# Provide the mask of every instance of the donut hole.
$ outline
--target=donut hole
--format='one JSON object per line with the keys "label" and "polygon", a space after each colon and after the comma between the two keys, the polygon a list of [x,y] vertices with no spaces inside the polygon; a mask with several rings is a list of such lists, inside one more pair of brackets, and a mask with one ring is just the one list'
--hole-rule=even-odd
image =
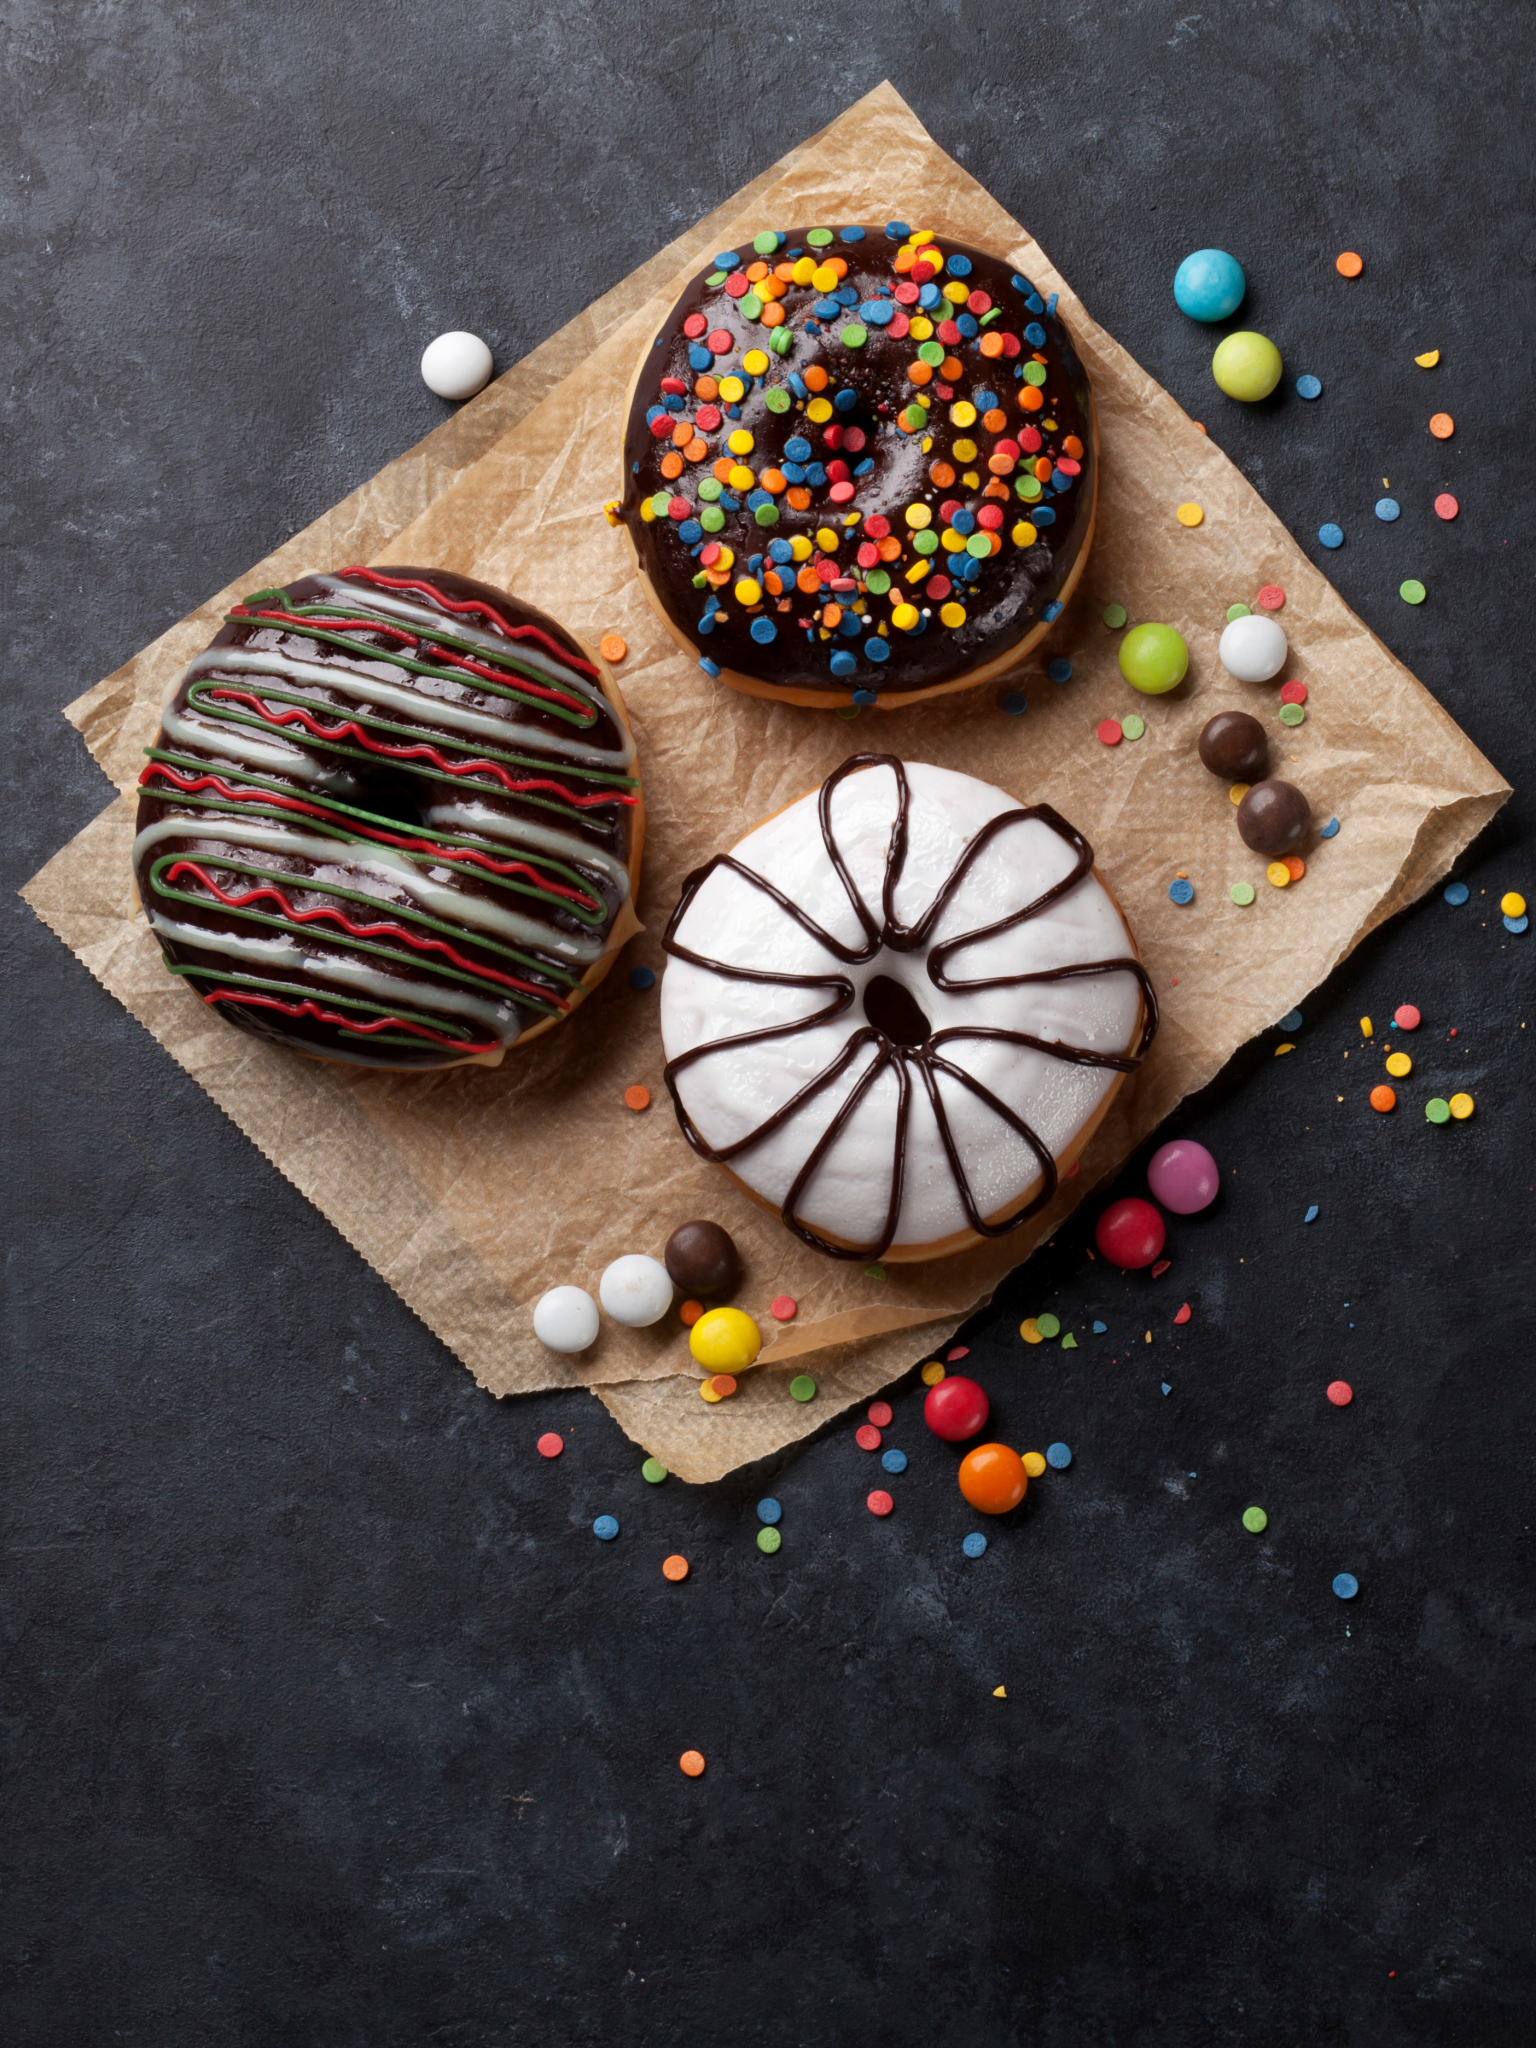
{"label": "donut hole", "polygon": [[916,1000],[903,984],[887,975],[877,974],[868,981],[863,992],[863,1005],[865,1016],[870,1025],[893,1044],[902,1047],[915,1047],[925,1043],[933,1031],[930,1021]]}

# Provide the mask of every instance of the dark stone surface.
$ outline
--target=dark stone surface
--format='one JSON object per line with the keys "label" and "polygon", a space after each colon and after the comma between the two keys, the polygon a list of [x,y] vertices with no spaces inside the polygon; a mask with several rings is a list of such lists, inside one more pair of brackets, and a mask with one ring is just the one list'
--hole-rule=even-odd
{"label": "dark stone surface", "polygon": [[[1086,1219],[1015,1282],[971,1349],[1004,1437],[1075,1450],[973,1565],[949,1450],[927,1437],[909,1384],[888,1437],[912,1456],[888,1521],[863,1510],[873,1470],[847,1423],[771,1468],[705,1491],[643,1485],[638,1455],[585,1395],[495,1405],[13,897],[4,920],[7,1485],[1,2026],[9,2044],[596,2044],[673,2042],[1035,2044],[1525,2044],[1533,2032],[1531,1430],[1531,938],[1508,939],[1491,905],[1534,881],[1525,788],[1466,861],[1467,909],[1432,900],[1374,937],[1313,1000],[1287,1059],[1267,1033],[1180,1119],[1224,1165],[1219,1209],[1171,1227],[1168,1275],[1116,1277],[1085,1256]],[[1235,5],[1215,12],[979,6],[590,7],[12,4],[6,9],[3,227],[8,887],[18,886],[108,798],[60,706],[440,418],[415,362],[439,329],[477,328],[507,364],[785,148],[889,73],[931,128],[1035,233],[1109,328],[1211,428],[1307,545],[1325,518],[1349,534],[1327,573],[1518,785],[1529,770],[1525,619],[1532,538],[1530,68],[1519,10]],[[1289,376],[1262,408],[1222,401],[1170,285],[1183,253],[1214,242],[1246,261],[1250,320],[1281,343]],[[1403,1108],[1384,1119],[1362,1106],[1394,1005],[1424,1009]],[[1050,1303],[1083,1338],[1076,1353],[1018,1344],[1018,1315]],[[760,1557],[751,1504],[770,1489],[784,1502],[783,1551]],[[1477,1117],[1435,1131],[1416,1104],[1464,1083]],[[1405,513],[1391,528],[1370,516],[1385,474]],[[1464,510],[1443,528],[1426,505],[1447,484]],[[657,1570],[674,1548],[695,1566],[682,1588]],[[1366,256],[1357,284],[1333,274],[1340,247]],[[570,1447],[549,1465],[531,1447],[552,1426]],[[1321,1389],[1342,1372],[1357,1400],[1335,1412]],[[1440,406],[1458,421],[1445,447],[1423,431]]]}

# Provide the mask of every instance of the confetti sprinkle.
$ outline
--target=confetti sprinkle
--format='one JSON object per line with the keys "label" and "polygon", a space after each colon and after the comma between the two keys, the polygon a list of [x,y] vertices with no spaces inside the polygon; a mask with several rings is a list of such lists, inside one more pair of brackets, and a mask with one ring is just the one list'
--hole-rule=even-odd
{"label": "confetti sprinkle", "polygon": [[756,1510],[759,1521],[768,1526],[776,1525],[782,1519],[782,1508],[779,1501],[772,1497],[766,1497],[758,1502]]}
{"label": "confetti sprinkle", "polygon": [[1309,1225],[1314,1222],[1320,1213],[1318,1205],[1314,1204],[1309,1206],[1304,1215],[1304,1223]]}
{"label": "confetti sprinkle", "polygon": [[1415,356],[1414,361],[1419,367],[1428,369],[1437,365],[1440,359],[1440,351],[1436,349]]}
{"label": "confetti sprinkle", "polygon": [[1077,1337],[1073,1333],[1069,1332],[1061,1338],[1061,1349],[1079,1349]]}
{"label": "confetti sprinkle", "polygon": [[1187,528],[1196,528],[1203,522],[1204,514],[1201,506],[1193,502],[1187,502],[1179,505],[1176,511],[1176,517],[1179,523]]}
{"label": "confetti sprinkle", "polygon": [[780,1549],[783,1539],[780,1530],[774,1527],[763,1527],[756,1534],[756,1545],[760,1552],[766,1555],[773,1555]]}
{"label": "confetti sprinkle", "polygon": [[641,1467],[642,1477],[652,1485],[661,1484],[668,1476],[668,1469],[658,1460],[653,1457],[647,1457]]}
{"label": "confetti sprinkle", "polygon": [[872,1452],[880,1448],[882,1439],[880,1430],[867,1422],[855,1431],[855,1440],[859,1448],[867,1452]]}
{"label": "confetti sprinkle", "polygon": [[817,1389],[815,1380],[807,1375],[800,1375],[791,1381],[789,1391],[793,1399],[801,1403],[807,1403],[815,1397]]}
{"label": "confetti sprinkle", "polygon": [[1453,1095],[1449,1100],[1449,1108],[1452,1118],[1459,1121],[1467,1120],[1473,1115],[1475,1106],[1474,1099],[1470,1094],[1462,1092]]}
{"label": "confetti sprinkle", "polygon": [[1399,503],[1390,497],[1383,497],[1376,502],[1374,510],[1378,519],[1389,523],[1398,519],[1401,509]]}
{"label": "confetti sprinkle", "polygon": [[1191,1320],[1192,1311],[1189,1303],[1185,1302],[1175,1314],[1173,1319],[1175,1326],[1184,1326]]}
{"label": "confetti sprinkle", "polygon": [[907,1454],[897,1448],[893,1447],[883,1452],[881,1460],[882,1468],[890,1474],[898,1475],[907,1469],[908,1461]]}
{"label": "confetti sprinkle", "polygon": [[866,1505],[870,1513],[880,1517],[888,1516],[892,1512],[894,1505],[893,1496],[881,1489],[876,1489],[867,1496]]}
{"label": "confetti sprinkle", "polygon": [[1169,885],[1168,894],[1172,902],[1180,906],[1186,906],[1194,900],[1195,892],[1193,884],[1186,878],[1177,878]]}
{"label": "confetti sprinkle", "polygon": [[640,1084],[633,1084],[625,1089],[623,1099],[626,1106],[633,1112],[638,1113],[647,1109],[650,1105],[651,1097],[648,1089]]}
{"label": "confetti sprinkle", "polygon": [[703,1303],[691,1299],[685,1301],[680,1305],[678,1313],[681,1321],[689,1328],[700,1319],[705,1312]]}
{"label": "confetti sprinkle", "polygon": [[883,1265],[873,1264],[864,1269],[865,1277],[873,1281],[882,1282],[887,1278],[886,1270]]}
{"label": "confetti sprinkle", "polygon": [[1314,400],[1321,396],[1323,388],[1321,382],[1315,375],[1305,374],[1297,379],[1295,388],[1299,396],[1305,400]]}
{"label": "confetti sprinkle", "polygon": [[1400,1030],[1411,1031],[1419,1028],[1422,1021],[1421,1013],[1417,1007],[1411,1004],[1402,1004],[1395,1010],[1393,1018],[1394,1025]]}
{"label": "confetti sprinkle", "polygon": [[1509,891],[1502,896],[1499,907],[1502,915],[1508,918],[1519,918],[1525,914],[1527,907],[1526,900],[1519,892]]}
{"label": "confetti sprinkle", "polygon": [[1251,608],[1244,603],[1238,602],[1228,607],[1225,617],[1229,623],[1244,617],[1252,616]]}
{"label": "confetti sprinkle", "polygon": [[1379,1113],[1386,1114],[1395,1108],[1397,1098],[1394,1090],[1385,1084],[1379,1084],[1371,1090],[1369,1099],[1371,1107]]}
{"label": "confetti sprinkle", "polygon": [[1123,736],[1122,724],[1112,716],[1101,721],[1096,729],[1096,737],[1106,746],[1112,747],[1121,744]]}
{"label": "confetti sprinkle", "polygon": [[631,970],[629,978],[631,987],[640,991],[648,990],[655,985],[656,977],[654,971],[646,966],[637,966]]}
{"label": "confetti sprinkle", "polygon": [[592,1524],[592,1532],[600,1540],[606,1542],[614,1540],[619,1535],[619,1522],[611,1515],[605,1514],[597,1517]]}
{"label": "confetti sprinkle", "polygon": [[1049,1445],[1045,1454],[1048,1465],[1054,1470],[1065,1470],[1072,1464],[1072,1452],[1064,1442],[1057,1442]]}
{"label": "confetti sprinkle", "polygon": [[1279,722],[1286,727],[1294,729],[1306,722],[1306,712],[1299,702],[1287,702],[1282,704],[1278,714]]}
{"label": "confetti sprinkle", "polygon": [[1246,882],[1238,882],[1230,886],[1229,893],[1230,900],[1239,907],[1248,907],[1255,901],[1255,891],[1252,885]]}
{"label": "confetti sprinkle", "polygon": [[773,1298],[769,1306],[769,1313],[776,1321],[785,1322],[792,1320],[797,1313],[797,1302],[792,1296],[780,1295]]}
{"label": "confetti sprinkle", "polygon": [[611,665],[621,663],[626,657],[628,651],[627,644],[621,635],[611,632],[601,640],[599,650],[603,659]]}
{"label": "confetti sprinkle", "polygon": [[1028,1344],[1037,1345],[1043,1341],[1042,1333],[1035,1318],[1031,1317],[1022,1321],[1019,1327],[1020,1336]]}
{"label": "confetti sprinkle", "polygon": [[711,1405],[718,1405],[724,1397],[717,1391],[711,1378],[703,1381],[699,1384],[698,1391],[701,1399]]}
{"label": "confetti sprinkle", "polygon": [[548,1432],[537,1438],[536,1447],[538,1454],[547,1459],[558,1457],[563,1452],[564,1446],[563,1438],[555,1432]]}
{"label": "confetti sprinkle", "polygon": [[1272,613],[1283,609],[1286,601],[1286,593],[1282,587],[1272,584],[1261,587],[1257,595],[1257,603],[1261,610]]}
{"label": "confetti sprinkle", "polygon": [[1362,1037],[1369,1039],[1373,1036],[1373,1027],[1372,1020],[1367,1016],[1362,1016],[1359,1022],[1359,1027]]}
{"label": "confetti sprinkle", "polygon": [[1021,1458],[1027,1477],[1033,1479],[1042,1476],[1048,1468],[1045,1456],[1037,1451],[1026,1451]]}
{"label": "confetti sprinkle", "polygon": [[1426,1120],[1435,1125],[1443,1125],[1450,1120],[1451,1113],[1449,1103],[1441,1098],[1435,1097],[1428,1100],[1425,1107]]}
{"label": "confetti sprinkle", "polygon": [[993,1689],[992,1697],[996,1698],[1007,1699],[1006,1687],[1001,1685]]}
{"label": "confetti sprinkle", "polygon": [[1280,691],[1280,701],[1284,704],[1304,704],[1308,697],[1308,689],[1306,684],[1299,680],[1290,680],[1283,684]]}
{"label": "confetti sprinkle", "polygon": [[1460,907],[1468,901],[1470,893],[1469,887],[1465,882],[1455,881],[1445,887],[1443,894],[1445,902],[1453,907]]}
{"label": "confetti sprinkle", "polygon": [[1429,432],[1436,438],[1442,440],[1450,438],[1455,430],[1454,420],[1449,414],[1442,412],[1432,416],[1429,422]]}
{"label": "confetti sprinkle", "polygon": [[1302,1028],[1304,1021],[1302,1012],[1298,1009],[1293,1009],[1284,1016],[1279,1022],[1278,1028],[1290,1032],[1298,1031]]}
{"label": "confetti sprinkle", "polygon": [[1058,1317],[1048,1311],[1040,1314],[1035,1320],[1040,1336],[1047,1339],[1055,1338],[1060,1333],[1061,1325]]}
{"label": "confetti sprinkle", "polygon": [[967,1558],[978,1559],[985,1554],[988,1546],[987,1538],[979,1532],[974,1532],[964,1537],[961,1548]]}
{"label": "confetti sprinkle", "polygon": [[1340,1407],[1349,1405],[1354,1397],[1350,1384],[1342,1380],[1336,1380],[1328,1384],[1326,1391],[1327,1400],[1333,1405]]}
{"label": "confetti sprinkle", "polygon": [[889,1404],[881,1399],[871,1402],[867,1411],[867,1418],[870,1423],[879,1428],[888,1427],[893,1418],[893,1411]]}
{"label": "confetti sprinkle", "polygon": [[1254,1534],[1262,1533],[1268,1525],[1268,1517],[1266,1512],[1258,1506],[1250,1506],[1243,1512],[1242,1521],[1244,1529]]}
{"label": "confetti sprinkle", "polygon": [[1337,816],[1332,816],[1324,826],[1320,828],[1319,837],[1325,839],[1330,839],[1337,835],[1340,828]]}
{"label": "confetti sprinkle", "polygon": [[1126,625],[1128,617],[1127,609],[1120,603],[1109,603],[1102,612],[1102,619],[1105,626],[1112,630],[1119,630]]}
{"label": "confetti sprinkle", "polygon": [[1072,679],[1073,665],[1069,659],[1062,657],[1054,659],[1048,663],[1046,672],[1050,680],[1059,684],[1064,684]]}
{"label": "confetti sprinkle", "polygon": [[690,1568],[687,1558],[680,1554],[672,1554],[663,1560],[661,1569],[664,1577],[670,1582],[679,1583],[688,1576]]}
{"label": "confetti sprinkle", "polygon": [[1001,707],[1006,714],[1012,716],[1022,716],[1027,710],[1027,700],[1022,693],[1015,690],[1009,690],[1001,697]]}
{"label": "confetti sprinkle", "polygon": [[1330,522],[1325,524],[1318,530],[1318,540],[1324,546],[1330,549],[1336,549],[1344,543],[1344,534],[1342,528],[1335,523]]}
{"label": "confetti sprinkle", "polygon": [[1269,864],[1266,869],[1266,877],[1273,887],[1282,888],[1288,887],[1292,879],[1291,871],[1284,861],[1276,861]]}
{"label": "confetti sprinkle", "polygon": [[1506,930],[1513,935],[1521,935],[1527,930],[1529,922],[1528,916],[1523,914],[1519,916],[1504,915],[1503,922]]}
{"label": "confetti sprinkle", "polygon": [[922,1367],[920,1376],[924,1385],[931,1386],[936,1385],[946,1377],[945,1367],[937,1361],[929,1361]]}
{"label": "confetti sprinkle", "polygon": [[696,1778],[702,1775],[706,1767],[704,1755],[695,1750],[687,1750],[679,1757],[679,1767],[685,1775]]}
{"label": "confetti sprinkle", "polygon": [[1230,786],[1228,793],[1230,802],[1234,805],[1240,805],[1252,785],[1245,782],[1237,782]]}
{"label": "confetti sprinkle", "polygon": [[1336,269],[1340,275],[1348,279],[1358,277],[1363,271],[1363,258],[1355,251],[1344,251],[1336,259]]}
{"label": "confetti sprinkle", "polygon": [[1412,1060],[1406,1053],[1395,1052],[1389,1055],[1385,1063],[1387,1073],[1394,1078],[1405,1078],[1412,1070]]}
{"label": "confetti sprinkle", "polygon": [[1418,605],[1424,602],[1427,594],[1426,587],[1419,579],[1407,579],[1400,586],[1399,594],[1404,601],[1411,605]]}
{"label": "confetti sprinkle", "polygon": [[1454,520],[1459,514],[1459,505],[1457,499],[1449,493],[1441,493],[1434,499],[1433,508],[1437,516],[1444,521]]}
{"label": "confetti sprinkle", "polygon": [[1358,1582],[1352,1574],[1340,1573],[1332,1580],[1332,1589],[1336,1596],[1343,1600],[1353,1599],[1358,1593]]}

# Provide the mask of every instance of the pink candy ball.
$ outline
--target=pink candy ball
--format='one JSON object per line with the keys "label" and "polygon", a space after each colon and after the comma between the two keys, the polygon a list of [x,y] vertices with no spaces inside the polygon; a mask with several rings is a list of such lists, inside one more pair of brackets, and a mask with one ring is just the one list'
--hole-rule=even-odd
{"label": "pink candy ball", "polygon": [[1165,1144],[1153,1155],[1147,1170],[1148,1185],[1154,1197],[1166,1209],[1178,1215],[1190,1215],[1204,1210],[1216,1199],[1220,1185],[1219,1169],[1211,1153],[1202,1145],[1190,1139],[1178,1139]]}

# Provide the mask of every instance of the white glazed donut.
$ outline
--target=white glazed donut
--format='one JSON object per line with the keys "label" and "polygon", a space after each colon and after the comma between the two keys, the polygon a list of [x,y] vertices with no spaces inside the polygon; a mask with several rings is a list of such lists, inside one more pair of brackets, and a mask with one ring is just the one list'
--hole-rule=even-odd
{"label": "white glazed donut", "polygon": [[687,1139],[812,1247],[842,1258],[911,1260],[948,1254],[1013,1229],[1045,1204],[1157,1030],[1157,1002],[1121,911],[1095,873],[1089,844],[1048,806],[1023,807],[1004,791],[950,770],[871,753],[850,758],[827,780],[689,878],[668,929],[661,1011],[667,1083]]}

